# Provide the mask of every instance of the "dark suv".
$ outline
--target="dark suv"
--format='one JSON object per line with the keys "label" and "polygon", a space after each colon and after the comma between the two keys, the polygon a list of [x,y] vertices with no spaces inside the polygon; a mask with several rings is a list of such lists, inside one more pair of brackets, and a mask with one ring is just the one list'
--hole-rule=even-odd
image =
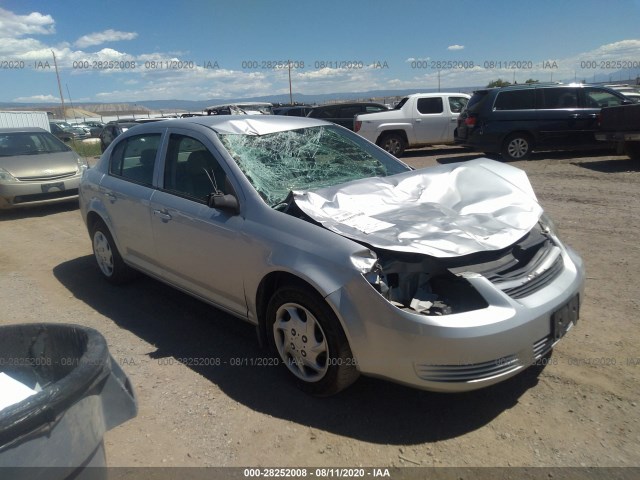
{"label": "dark suv", "polygon": [[500,153],[505,160],[519,160],[528,158],[533,150],[562,150],[603,146],[596,141],[594,133],[598,128],[598,117],[602,107],[630,103],[622,94],[605,87],[570,84],[531,84],[479,90],[475,92],[458,119],[458,124],[454,134],[455,143],[489,153]]}
{"label": "dark suv", "polygon": [[353,103],[346,103],[326,105],[313,108],[307,116],[313,118],[323,119],[340,125],[352,130],[354,129],[354,118],[356,114],[373,113],[388,110],[386,106],[378,103],[357,102]]}
{"label": "dark suv", "polygon": [[104,152],[107,148],[113,141],[116,137],[123,133],[127,130],[139,124],[133,120],[129,121],[112,121],[107,123],[99,135],[101,148],[101,151]]}

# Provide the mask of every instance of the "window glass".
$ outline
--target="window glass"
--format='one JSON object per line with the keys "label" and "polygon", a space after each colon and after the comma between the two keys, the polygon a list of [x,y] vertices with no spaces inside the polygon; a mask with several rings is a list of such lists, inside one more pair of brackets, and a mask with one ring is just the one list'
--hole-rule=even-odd
{"label": "window glass", "polygon": [[352,118],[357,114],[362,112],[362,107],[358,105],[354,105],[356,106],[341,107],[340,114],[339,118]]}
{"label": "window glass", "polygon": [[64,152],[70,151],[72,149],[60,141],[50,133],[40,132],[21,132],[17,133],[4,133],[0,134],[0,157],[19,155],[35,155]]}
{"label": "window glass", "polygon": [[577,89],[573,88],[543,88],[539,89],[540,95],[539,99],[540,107],[538,108],[547,109],[578,108]]}
{"label": "window glass", "polygon": [[337,107],[323,107],[314,109],[311,113],[310,116],[314,118],[337,118],[337,111],[338,111]]}
{"label": "window glass", "polygon": [[534,101],[535,97],[535,89],[527,89],[525,90],[516,90],[499,92],[494,105],[494,110],[517,110],[534,109],[535,107]]}
{"label": "window glass", "polygon": [[365,107],[365,112],[368,113],[373,113],[381,111],[385,111],[387,109],[377,106],[373,105],[369,105]]}
{"label": "window glass", "polygon": [[418,99],[417,110],[422,114],[435,114],[443,112],[443,102],[441,97],[434,97],[432,98],[422,98]]}
{"label": "window glass", "polygon": [[614,95],[609,92],[603,90],[592,88],[585,89],[586,99],[586,106],[589,108],[601,108],[611,106],[616,106],[621,104],[622,99]]}
{"label": "window glass", "polygon": [[191,137],[177,134],[171,134],[168,147],[164,175],[164,189],[200,201],[205,202],[209,194],[217,190],[227,194],[225,185],[226,175],[210,151],[199,141]]}
{"label": "window glass", "polygon": [[450,109],[452,113],[460,113],[465,106],[467,105],[468,99],[465,97],[449,97],[449,103]]}
{"label": "window glass", "polygon": [[220,136],[221,141],[247,178],[268,205],[274,207],[284,201],[291,190],[310,190],[339,184],[358,179],[376,176],[385,176],[407,171],[408,167],[380,150],[358,135],[333,126],[320,126],[260,135],[225,134]]}
{"label": "window glass", "polygon": [[119,143],[112,153],[110,161],[110,174],[118,176],[139,183],[150,186],[152,183],[156,154],[160,144],[161,134],[146,134],[131,137]]}

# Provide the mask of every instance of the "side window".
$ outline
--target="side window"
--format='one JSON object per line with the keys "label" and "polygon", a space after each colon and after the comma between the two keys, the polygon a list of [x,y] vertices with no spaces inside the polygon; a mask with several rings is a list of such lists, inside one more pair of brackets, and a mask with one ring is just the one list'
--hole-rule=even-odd
{"label": "side window", "polygon": [[422,98],[418,99],[417,107],[418,111],[422,114],[437,114],[443,112],[443,102],[441,97],[435,97],[431,98]]}
{"label": "side window", "polygon": [[151,186],[152,182],[156,156],[160,143],[161,134],[145,134],[136,136],[130,137],[118,144],[112,153],[110,160],[109,170],[110,174],[145,185]]}
{"label": "side window", "polygon": [[208,195],[216,190],[226,194],[226,174],[212,154],[200,141],[188,136],[176,134],[171,134],[168,147],[164,175],[164,189],[198,201],[205,202]]}
{"label": "side window", "polygon": [[314,109],[311,115],[309,115],[315,118],[335,118],[337,113],[337,109],[334,107],[323,107],[315,109]]}
{"label": "side window", "polygon": [[554,109],[577,108],[578,106],[577,89],[573,88],[542,88],[538,90],[540,93],[539,108],[544,109]]}
{"label": "side window", "polygon": [[586,105],[584,105],[588,108],[601,108],[611,106],[616,106],[621,104],[622,99],[606,91],[594,88],[585,88]]}
{"label": "side window", "polygon": [[449,99],[448,99],[451,112],[454,113],[460,113],[464,107],[465,107],[469,100],[465,97],[449,97]]}
{"label": "side window", "polygon": [[355,106],[351,106],[343,107],[340,109],[340,114],[338,118],[352,118],[357,114],[362,112],[362,108],[360,106],[356,105]]}
{"label": "side window", "polygon": [[368,113],[373,113],[386,110],[381,107],[369,105],[365,107],[365,112]]}
{"label": "side window", "polygon": [[534,89],[528,89],[524,90],[516,90],[499,92],[494,103],[494,110],[519,110],[534,109],[534,105],[535,93]]}

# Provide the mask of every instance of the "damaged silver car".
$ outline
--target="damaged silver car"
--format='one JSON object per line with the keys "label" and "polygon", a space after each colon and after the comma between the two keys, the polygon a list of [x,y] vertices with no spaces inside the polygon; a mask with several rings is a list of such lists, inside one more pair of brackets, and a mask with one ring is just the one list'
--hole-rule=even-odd
{"label": "damaged silver car", "polygon": [[256,325],[260,340],[271,347],[302,389],[316,395],[334,394],[351,384],[360,374],[380,377],[422,389],[451,392],[478,389],[509,378],[547,354],[577,321],[584,283],[582,259],[559,240],[553,225],[541,209],[524,171],[486,158],[416,171],[347,129],[316,119],[272,116],[213,116],[173,120],[140,126],[120,136],[104,153],[95,168],[85,171],[80,190],[81,213],[89,231],[98,267],[107,280],[116,284],[128,280],[136,269]]}

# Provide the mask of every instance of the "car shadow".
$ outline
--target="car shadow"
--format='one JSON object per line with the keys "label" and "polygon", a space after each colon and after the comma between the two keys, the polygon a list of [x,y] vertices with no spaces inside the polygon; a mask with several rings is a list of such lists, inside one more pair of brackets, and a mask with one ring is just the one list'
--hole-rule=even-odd
{"label": "car shadow", "polygon": [[481,152],[478,152],[474,154],[452,157],[438,158],[436,159],[437,163],[444,165],[449,164],[456,163],[473,160],[481,158],[488,158],[500,161],[502,157],[485,154]]}
{"label": "car shadow", "polygon": [[35,218],[47,216],[54,214],[76,210],[79,209],[78,200],[65,202],[48,204],[47,205],[24,207],[7,210],[0,210],[0,222],[4,221],[28,218]]}
{"label": "car shadow", "polygon": [[473,152],[469,148],[453,146],[448,146],[435,146],[412,150],[407,150],[403,153],[402,158],[423,157],[427,155],[451,155],[460,153]]}
{"label": "car shadow", "polygon": [[630,159],[625,156],[619,158],[607,160],[588,162],[590,161],[582,162],[572,162],[572,165],[602,173],[612,173],[635,172],[640,171],[640,161]]}
{"label": "car shadow", "polygon": [[[184,364],[215,384],[231,398],[256,411],[317,429],[365,441],[382,444],[414,444],[443,440],[459,436],[484,426],[505,410],[512,408],[526,391],[537,384],[542,367],[532,367],[513,378],[493,387],[462,394],[444,394],[421,391],[378,379],[362,377],[348,389],[333,397],[317,398],[303,393],[295,387],[284,367],[271,365],[275,358],[265,349],[259,347],[253,326],[150,278],[143,276],[124,286],[111,286],[100,275],[91,255],[61,263],[53,269],[54,276],[78,299],[156,348],[148,353],[150,358],[159,359],[170,357],[193,360]],[[219,359],[219,365],[211,365],[211,359]]]}

